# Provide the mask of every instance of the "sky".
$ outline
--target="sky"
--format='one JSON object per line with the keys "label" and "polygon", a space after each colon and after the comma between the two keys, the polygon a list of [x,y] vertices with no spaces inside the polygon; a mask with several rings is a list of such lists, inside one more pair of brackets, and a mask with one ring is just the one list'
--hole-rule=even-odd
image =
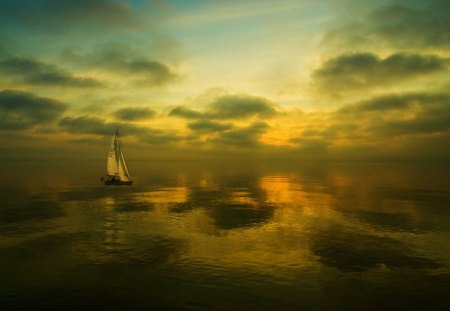
{"label": "sky", "polygon": [[450,160],[450,3],[446,0],[410,1],[394,0],[368,1],[339,0],[293,1],[267,0],[229,1],[215,0],[80,0],[76,1],[44,0],[0,0],[0,159],[98,159],[106,157],[109,142],[116,128],[121,132],[126,158],[137,160],[207,159],[342,160]]}

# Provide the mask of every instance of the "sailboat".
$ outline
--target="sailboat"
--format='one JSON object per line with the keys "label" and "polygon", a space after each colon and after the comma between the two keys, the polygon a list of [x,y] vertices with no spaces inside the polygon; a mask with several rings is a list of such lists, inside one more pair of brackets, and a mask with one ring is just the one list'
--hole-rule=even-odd
{"label": "sailboat", "polygon": [[117,128],[112,139],[107,158],[107,174],[106,178],[100,179],[107,185],[132,185],[133,181],[130,176],[125,160],[122,147],[120,142],[118,129]]}

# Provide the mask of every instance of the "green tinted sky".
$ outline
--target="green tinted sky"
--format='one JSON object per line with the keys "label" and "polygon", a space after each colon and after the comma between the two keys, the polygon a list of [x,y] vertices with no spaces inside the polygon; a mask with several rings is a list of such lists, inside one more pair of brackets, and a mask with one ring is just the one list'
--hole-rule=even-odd
{"label": "green tinted sky", "polygon": [[115,127],[119,127],[124,136],[128,157],[138,159],[171,158],[210,158],[242,156],[282,159],[449,159],[450,103],[449,85],[450,13],[449,1],[352,1],[348,0],[290,1],[137,1],[102,0],[61,1],[55,0],[21,1],[4,1],[0,1],[0,112],[3,122],[0,126],[2,158],[54,157],[102,157]]}

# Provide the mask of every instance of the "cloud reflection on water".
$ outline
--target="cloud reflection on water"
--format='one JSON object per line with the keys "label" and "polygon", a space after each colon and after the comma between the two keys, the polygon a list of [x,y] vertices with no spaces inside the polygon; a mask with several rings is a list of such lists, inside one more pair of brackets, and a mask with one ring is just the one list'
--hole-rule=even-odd
{"label": "cloud reflection on water", "polygon": [[[159,178],[142,180],[133,187],[108,187],[96,184],[63,183],[60,190],[55,186],[25,187],[9,195],[0,211],[1,231],[9,232],[0,238],[0,252],[3,270],[9,271],[5,282],[16,285],[31,275],[59,284],[60,274],[67,273],[81,287],[99,283],[96,277],[133,282],[130,278],[138,278],[148,286],[151,278],[167,280],[185,288],[195,287],[200,291],[221,287],[238,286],[253,288],[260,284],[272,288],[297,290],[307,299],[306,290],[320,293],[343,277],[356,278],[366,286],[372,282],[385,286],[390,279],[412,274],[438,286],[450,268],[450,255],[442,247],[450,242],[448,234],[450,221],[445,210],[450,197],[442,180],[430,188],[427,172],[420,171],[414,183],[408,186],[411,171],[388,171],[387,177],[373,168],[364,166],[351,169],[347,167],[281,168],[258,170],[252,168],[239,171],[200,168],[170,167],[165,176],[160,170]],[[79,276],[72,275],[69,271],[79,271]],[[59,266],[51,273],[52,265]],[[240,279],[243,285],[235,283]]]}

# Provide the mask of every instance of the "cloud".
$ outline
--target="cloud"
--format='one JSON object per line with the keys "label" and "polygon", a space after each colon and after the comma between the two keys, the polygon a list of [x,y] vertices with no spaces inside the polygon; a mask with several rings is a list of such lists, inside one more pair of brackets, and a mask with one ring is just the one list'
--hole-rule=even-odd
{"label": "cloud", "polygon": [[154,117],[156,113],[152,110],[148,108],[144,107],[128,107],[130,108],[126,108],[120,109],[114,112],[115,117],[121,120],[126,121],[136,121],[149,119]]}
{"label": "cloud", "polygon": [[276,115],[277,111],[274,104],[261,97],[258,97],[246,95],[228,95],[219,97],[213,102],[210,105],[208,114],[219,119],[228,119],[247,118],[255,116],[260,117],[270,117]]}
{"label": "cloud", "polygon": [[104,30],[122,28],[136,28],[144,22],[139,16],[139,12],[135,9],[127,1],[115,0],[85,0],[69,1],[49,0],[27,1],[4,0],[0,2],[0,16],[8,24],[25,28],[29,31],[38,30],[53,33],[65,33],[73,31],[100,29]]}
{"label": "cloud", "polygon": [[[445,93],[408,93],[406,94],[394,94],[379,96],[366,100],[361,101],[354,104],[346,104],[336,112],[343,114],[352,113],[381,112],[385,112],[389,110],[403,110],[411,108],[414,106],[429,108],[434,104],[438,104],[446,107],[450,100],[450,95]],[[449,106],[449,112],[450,110],[450,104]]]}
{"label": "cloud", "polygon": [[408,2],[392,1],[391,4],[380,9],[373,11],[364,17],[343,25],[329,32],[325,38],[324,44],[328,46],[339,47],[346,49],[350,47],[353,49],[363,46],[371,45],[375,47],[383,46],[387,45],[396,48],[448,48],[450,45],[450,18],[448,13],[450,10],[450,3],[446,0],[432,0],[425,2]]}
{"label": "cloud", "polygon": [[262,145],[259,140],[262,134],[266,132],[269,127],[268,123],[262,122],[255,122],[246,127],[238,128],[234,128],[230,130],[221,132],[217,137],[210,139],[211,142],[226,145],[228,145],[246,148],[252,148],[257,147]]}
{"label": "cloud", "polygon": [[83,116],[78,117],[65,117],[57,124],[61,127],[72,133],[83,133],[101,135],[112,135],[117,127],[118,127],[123,135],[139,135],[143,134],[147,132],[146,128],[136,126],[131,124],[106,122],[105,120],[95,117]]}
{"label": "cloud", "polygon": [[313,85],[320,94],[339,95],[375,88],[392,84],[397,84],[402,81],[412,79],[418,76],[433,73],[445,69],[448,62],[446,59],[431,55],[410,54],[400,53],[393,54],[383,59],[372,53],[356,53],[352,54],[345,54],[328,60],[318,69],[313,72],[312,77],[312,81]]}
{"label": "cloud", "polygon": [[201,133],[208,133],[219,132],[231,129],[233,127],[231,124],[215,122],[213,121],[203,120],[199,120],[201,121],[197,121],[189,123],[186,125],[192,130]]}
{"label": "cloud", "polygon": [[450,28],[450,18],[448,14],[450,10],[450,5],[448,1],[444,0],[431,1],[423,8],[414,8],[409,6],[399,5],[393,5],[374,13],[371,20],[375,23],[374,31],[380,37],[385,38],[395,45],[404,46],[417,45],[423,47],[429,47],[450,46],[450,35],[448,31]]}
{"label": "cloud", "polygon": [[132,79],[136,86],[162,86],[179,80],[179,75],[168,65],[160,61],[150,58],[127,46],[117,43],[109,43],[97,47],[93,52],[85,54],[79,54],[72,50],[65,50],[64,57],[68,60],[79,65],[86,65],[90,67],[103,69],[119,75],[123,78]]}
{"label": "cloud", "polygon": [[167,84],[176,80],[178,77],[172,70],[169,66],[163,63],[158,61],[150,60],[143,58],[138,58],[134,59],[129,59],[122,62],[107,67],[130,73],[136,74],[142,76],[142,78],[135,81],[138,86],[149,86],[156,85],[158,86]]}
{"label": "cloud", "polygon": [[373,97],[369,99],[347,104],[337,110],[328,112],[322,112],[319,121],[317,121],[317,113],[306,114],[298,128],[300,133],[290,139],[290,143],[295,144],[288,149],[299,156],[312,155],[316,158],[345,159],[447,159],[450,154],[448,144],[443,143],[450,138],[450,93],[417,92],[415,93],[391,94]]}
{"label": "cloud", "polygon": [[254,117],[265,118],[273,117],[278,114],[278,111],[276,105],[265,98],[247,95],[224,95],[218,97],[207,105],[206,109],[202,111],[198,111],[179,106],[172,109],[169,114],[171,116],[176,116],[188,119],[216,119],[220,120],[237,119],[245,119]]}
{"label": "cloud", "polygon": [[44,86],[78,87],[101,87],[103,84],[97,80],[90,78],[82,78],[76,77],[56,66],[45,63],[32,58],[23,58],[13,57],[11,58],[7,58],[0,61],[0,71],[11,76],[18,78],[21,82],[33,85]]}
{"label": "cloud", "polygon": [[433,108],[423,109],[422,114],[418,114],[409,119],[391,120],[387,121],[382,124],[375,124],[371,126],[370,130],[376,131],[377,133],[387,135],[412,135],[423,134],[444,133],[450,131],[450,112],[447,107],[435,106]]}
{"label": "cloud", "polygon": [[337,113],[344,115],[353,114],[363,113],[368,112],[385,112],[391,110],[395,110],[408,108],[410,106],[411,102],[416,96],[407,95],[409,96],[392,94],[390,95],[380,96],[359,102],[355,104],[348,104],[338,109]]}
{"label": "cloud", "polygon": [[397,95],[395,94],[377,97],[354,104],[345,105],[336,112],[336,116],[342,119],[358,120],[366,122],[366,130],[373,135],[383,136],[411,135],[441,133],[450,131],[450,95],[445,93],[413,93]]}
{"label": "cloud", "polygon": [[92,134],[99,135],[104,135],[108,136],[113,134],[117,127],[120,131],[121,135],[133,135],[138,137],[142,141],[149,144],[164,144],[182,140],[183,138],[173,133],[167,132],[161,130],[142,127],[127,123],[119,122],[118,123],[108,122],[102,119],[95,117],[81,116],[79,117],[64,117],[58,124],[59,126],[69,132],[74,133]]}
{"label": "cloud", "polygon": [[205,117],[205,116],[203,113],[187,108],[180,106],[178,106],[174,108],[169,112],[169,116],[175,116],[184,118],[189,119],[201,119]]}
{"label": "cloud", "polygon": [[31,93],[12,90],[5,90],[0,92],[0,111],[2,115],[2,122],[0,122],[0,130],[19,130],[28,129],[41,124],[45,124],[58,118],[66,109],[66,104],[60,102],[49,98],[39,97]]}

